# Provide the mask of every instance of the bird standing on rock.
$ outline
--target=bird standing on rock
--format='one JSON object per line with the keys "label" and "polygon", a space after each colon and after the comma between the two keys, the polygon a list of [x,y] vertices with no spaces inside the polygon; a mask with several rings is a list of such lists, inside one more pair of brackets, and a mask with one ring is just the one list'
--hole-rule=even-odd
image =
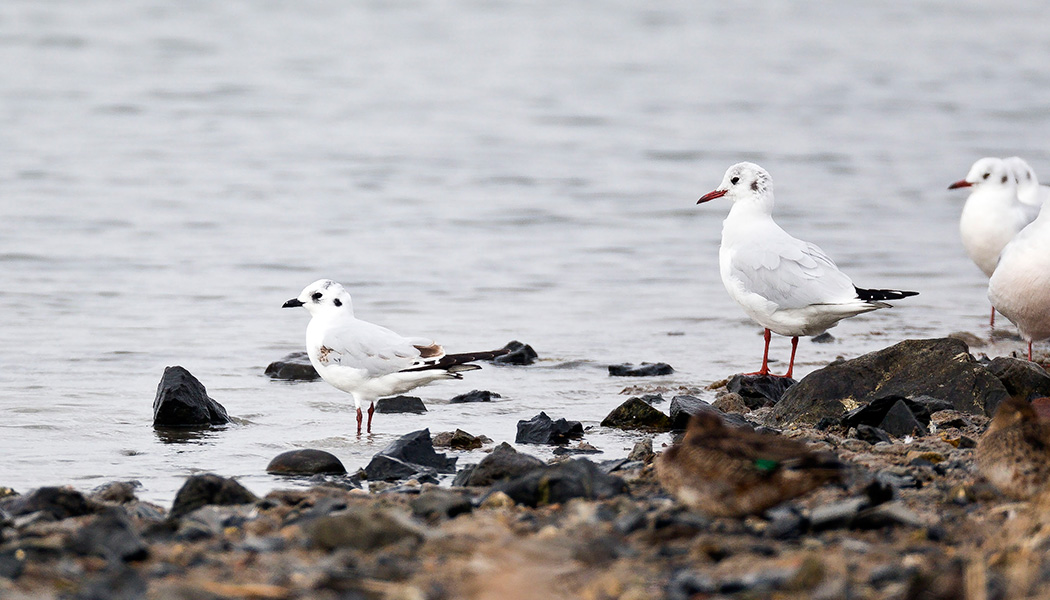
{"label": "bird standing on rock", "polygon": [[792,237],[773,221],[772,214],[774,203],[771,178],[765,170],[753,163],[743,162],[729,167],[719,188],[699,198],[698,204],[725,196],[734,202],[723,224],[719,263],[722,281],[730,295],[752,319],[763,327],[765,344],[761,369],[751,375],[768,375],[768,354],[771,332],[792,337],[792,352],[786,377],[792,377],[794,360],[799,336],[817,335],[836,325],[840,320],[877,309],[891,307],[883,301],[899,299],[918,294],[911,291],[858,288],[818,246]]}
{"label": "bird standing on rock", "polygon": [[1047,489],[1050,482],[1050,423],[1041,420],[1029,402],[1020,397],[1010,397],[1000,404],[995,415],[976,446],[976,461],[979,472],[990,482],[1007,495],[1020,499],[1028,499]]}
{"label": "bird standing on rock", "polygon": [[[1013,171],[1004,160],[993,157],[986,157],[975,162],[964,179],[952,183],[948,189],[969,188],[973,190],[967,199],[960,217],[960,234],[965,251],[974,263],[990,278],[993,274],[1003,249],[1010,240],[1036,217],[1038,207],[1022,203],[1018,197],[1018,183]],[[990,325],[994,326],[995,310],[993,306],[990,318]]]}
{"label": "bird standing on rock", "polygon": [[358,319],[354,315],[350,294],[337,282],[325,278],[310,284],[297,297],[284,302],[283,308],[305,307],[312,317],[306,332],[307,352],[311,363],[323,379],[332,386],[351,394],[354,400],[357,414],[357,433],[361,433],[363,405],[368,404],[367,430],[370,434],[375,399],[402,393],[440,379],[461,379],[463,372],[482,368],[471,363],[478,360],[488,360],[507,353],[508,349],[464,354],[446,354],[443,347],[426,338],[404,337],[386,328]]}
{"label": "bird standing on rock", "polygon": [[815,452],[800,442],[773,434],[764,434],[745,429],[727,427],[719,415],[702,412],[692,417],[682,440],[656,458],[656,472],[661,485],[687,506],[714,516],[740,517],[756,514],[828,483],[841,480],[843,466],[834,455],[826,452]]}

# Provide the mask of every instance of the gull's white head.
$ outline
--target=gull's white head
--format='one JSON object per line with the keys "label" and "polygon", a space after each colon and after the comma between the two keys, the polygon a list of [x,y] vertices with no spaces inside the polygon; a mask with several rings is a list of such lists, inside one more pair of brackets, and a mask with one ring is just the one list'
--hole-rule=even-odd
{"label": "gull's white head", "polygon": [[699,199],[697,205],[723,196],[727,197],[735,203],[744,200],[757,201],[772,210],[773,198],[771,177],[764,169],[756,164],[748,162],[742,162],[729,167],[719,187]]}
{"label": "gull's white head", "polygon": [[283,308],[305,307],[313,315],[321,314],[338,311],[352,314],[352,304],[350,294],[338,283],[329,279],[321,279],[309,285],[297,297],[284,302]]}
{"label": "gull's white head", "polygon": [[965,187],[977,187],[1007,189],[1016,189],[1017,184],[1011,171],[1003,159],[992,157],[986,157],[975,162],[965,178],[950,185],[948,189],[955,189]]}

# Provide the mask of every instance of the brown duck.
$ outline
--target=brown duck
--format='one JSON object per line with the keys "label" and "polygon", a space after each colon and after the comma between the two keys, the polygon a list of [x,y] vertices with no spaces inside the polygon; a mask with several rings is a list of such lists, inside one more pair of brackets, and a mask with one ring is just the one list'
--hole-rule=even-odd
{"label": "brown duck", "polygon": [[1050,423],[1041,420],[1033,407],[1024,399],[1012,397],[1001,403],[993,419],[980,439],[976,448],[976,458],[978,470],[985,478],[1007,495],[1020,499],[1027,499],[1046,489],[1050,479]]}
{"label": "brown duck", "polygon": [[692,418],[682,440],[660,455],[656,462],[656,472],[661,484],[685,505],[713,516],[741,517],[756,514],[833,481],[841,480],[841,464],[832,454],[816,452],[799,442],[784,437],[727,427],[718,415],[702,413]]}

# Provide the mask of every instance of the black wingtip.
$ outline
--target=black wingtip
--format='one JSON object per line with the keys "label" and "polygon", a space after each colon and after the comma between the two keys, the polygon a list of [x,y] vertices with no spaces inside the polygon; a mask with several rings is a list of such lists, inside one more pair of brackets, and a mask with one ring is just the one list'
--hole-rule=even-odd
{"label": "black wingtip", "polygon": [[893,290],[883,289],[865,289],[854,286],[859,299],[868,302],[876,301],[895,300],[917,295],[920,292],[910,291]]}

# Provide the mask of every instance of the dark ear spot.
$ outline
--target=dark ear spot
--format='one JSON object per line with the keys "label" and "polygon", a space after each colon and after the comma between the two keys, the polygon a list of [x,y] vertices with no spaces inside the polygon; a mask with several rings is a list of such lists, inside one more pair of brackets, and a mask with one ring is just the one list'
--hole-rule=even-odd
{"label": "dark ear spot", "polygon": [[337,307],[343,306],[342,305],[342,303],[340,299],[339,298],[335,298],[333,301],[334,305]]}
{"label": "dark ear spot", "polygon": [[323,294],[320,292],[315,292],[311,297],[315,302],[320,300],[322,298]]}
{"label": "dark ear spot", "polygon": [[1004,185],[1007,181],[1008,179],[1008,177],[1004,175],[1001,180],[1001,181]]}
{"label": "dark ear spot", "polygon": [[751,183],[750,187],[752,191],[756,191],[757,192],[759,188],[758,180],[756,179]]}

